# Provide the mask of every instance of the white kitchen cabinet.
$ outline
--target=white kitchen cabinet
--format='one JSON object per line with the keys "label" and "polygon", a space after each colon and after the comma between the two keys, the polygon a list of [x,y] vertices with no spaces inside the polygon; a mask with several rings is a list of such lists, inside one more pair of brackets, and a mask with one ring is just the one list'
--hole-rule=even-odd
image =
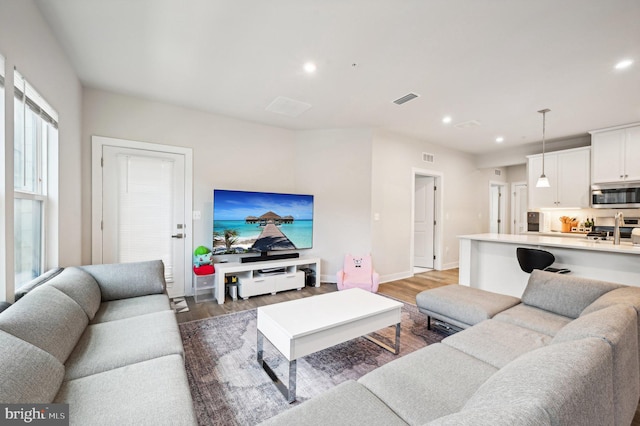
{"label": "white kitchen cabinet", "polygon": [[640,181],[640,125],[636,125],[600,130],[590,132],[592,136],[592,183],[606,183],[630,181]]}
{"label": "white kitchen cabinet", "polygon": [[590,206],[590,147],[584,147],[568,150],[545,153],[545,174],[550,182],[550,188],[537,188],[536,183],[542,172],[542,155],[536,155],[528,156],[528,209],[551,208],[571,208],[580,207],[584,208]]}

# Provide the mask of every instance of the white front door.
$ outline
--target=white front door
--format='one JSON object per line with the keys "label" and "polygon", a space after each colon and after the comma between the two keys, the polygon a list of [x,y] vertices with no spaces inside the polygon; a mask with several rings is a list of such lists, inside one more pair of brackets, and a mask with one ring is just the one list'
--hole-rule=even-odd
{"label": "white front door", "polygon": [[162,259],[165,266],[165,276],[167,283],[167,291],[170,297],[181,296],[185,294],[185,236],[186,232],[185,211],[185,156],[181,154],[103,145],[102,150],[103,165],[102,170],[102,263],[118,263]]}
{"label": "white front door", "polygon": [[414,266],[434,269],[434,241],[435,197],[435,178],[430,176],[415,176],[415,204],[414,227]]}

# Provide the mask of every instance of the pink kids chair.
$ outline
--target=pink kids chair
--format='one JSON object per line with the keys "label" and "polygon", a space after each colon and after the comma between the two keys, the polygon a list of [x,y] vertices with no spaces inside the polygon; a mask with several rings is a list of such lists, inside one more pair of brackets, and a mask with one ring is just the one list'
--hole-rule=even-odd
{"label": "pink kids chair", "polygon": [[337,272],[337,282],[338,290],[342,290],[350,288],[360,288],[375,293],[378,291],[379,281],[379,274],[374,271],[372,264],[372,260],[370,255],[364,256],[353,256],[349,254],[345,256],[343,269]]}

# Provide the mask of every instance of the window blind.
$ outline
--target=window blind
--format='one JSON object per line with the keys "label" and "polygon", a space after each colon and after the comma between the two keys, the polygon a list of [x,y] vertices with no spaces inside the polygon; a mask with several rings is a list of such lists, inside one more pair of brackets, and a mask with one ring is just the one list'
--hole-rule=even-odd
{"label": "window blind", "polygon": [[53,127],[57,128],[58,124],[58,114],[26,80],[17,70],[14,70],[14,95],[20,102],[24,102],[32,111],[38,115],[45,121],[51,124]]}

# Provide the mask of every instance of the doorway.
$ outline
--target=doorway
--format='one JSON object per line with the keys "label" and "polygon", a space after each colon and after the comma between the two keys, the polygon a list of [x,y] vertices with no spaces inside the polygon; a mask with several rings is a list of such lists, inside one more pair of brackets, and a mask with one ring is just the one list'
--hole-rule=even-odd
{"label": "doorway", "polygon": [[489,232],[494,233],[501,234],[506,232],[506,206],[504,194],[506,193],[506,183],[500,182],[490,182],[489,195],[489,202],[490,206],[489,211]]}
{"label": "doorway", "polygon": [[410,266],[413,274],[419,273],[433,269],[442,269],[441,246],[441,213],[442,182],[443,178],[441,173],[427,170],[413,169],[412,182],[412,195],[411,242],[410,253],[411,259]]}
{"label": "doorway", "polygon": [[93,195],[94,207],[93,211],[92,256],[93,263],[118,263],[160,259],[164,262],[167,291],[170,297],[184,296],[187,283],[191,283],[191,239],[190,230],[191,204],[191,151],[179,148],[97,137],[93,137],[94,170]]}
{"label": "doorway", "polygon": [[521,182],[513,182],[511,185],[511,209],[512,225],[511,234],[522,234],[527,232],[527,203],[528,199],[527,188],[527,183],[523,181]]}

